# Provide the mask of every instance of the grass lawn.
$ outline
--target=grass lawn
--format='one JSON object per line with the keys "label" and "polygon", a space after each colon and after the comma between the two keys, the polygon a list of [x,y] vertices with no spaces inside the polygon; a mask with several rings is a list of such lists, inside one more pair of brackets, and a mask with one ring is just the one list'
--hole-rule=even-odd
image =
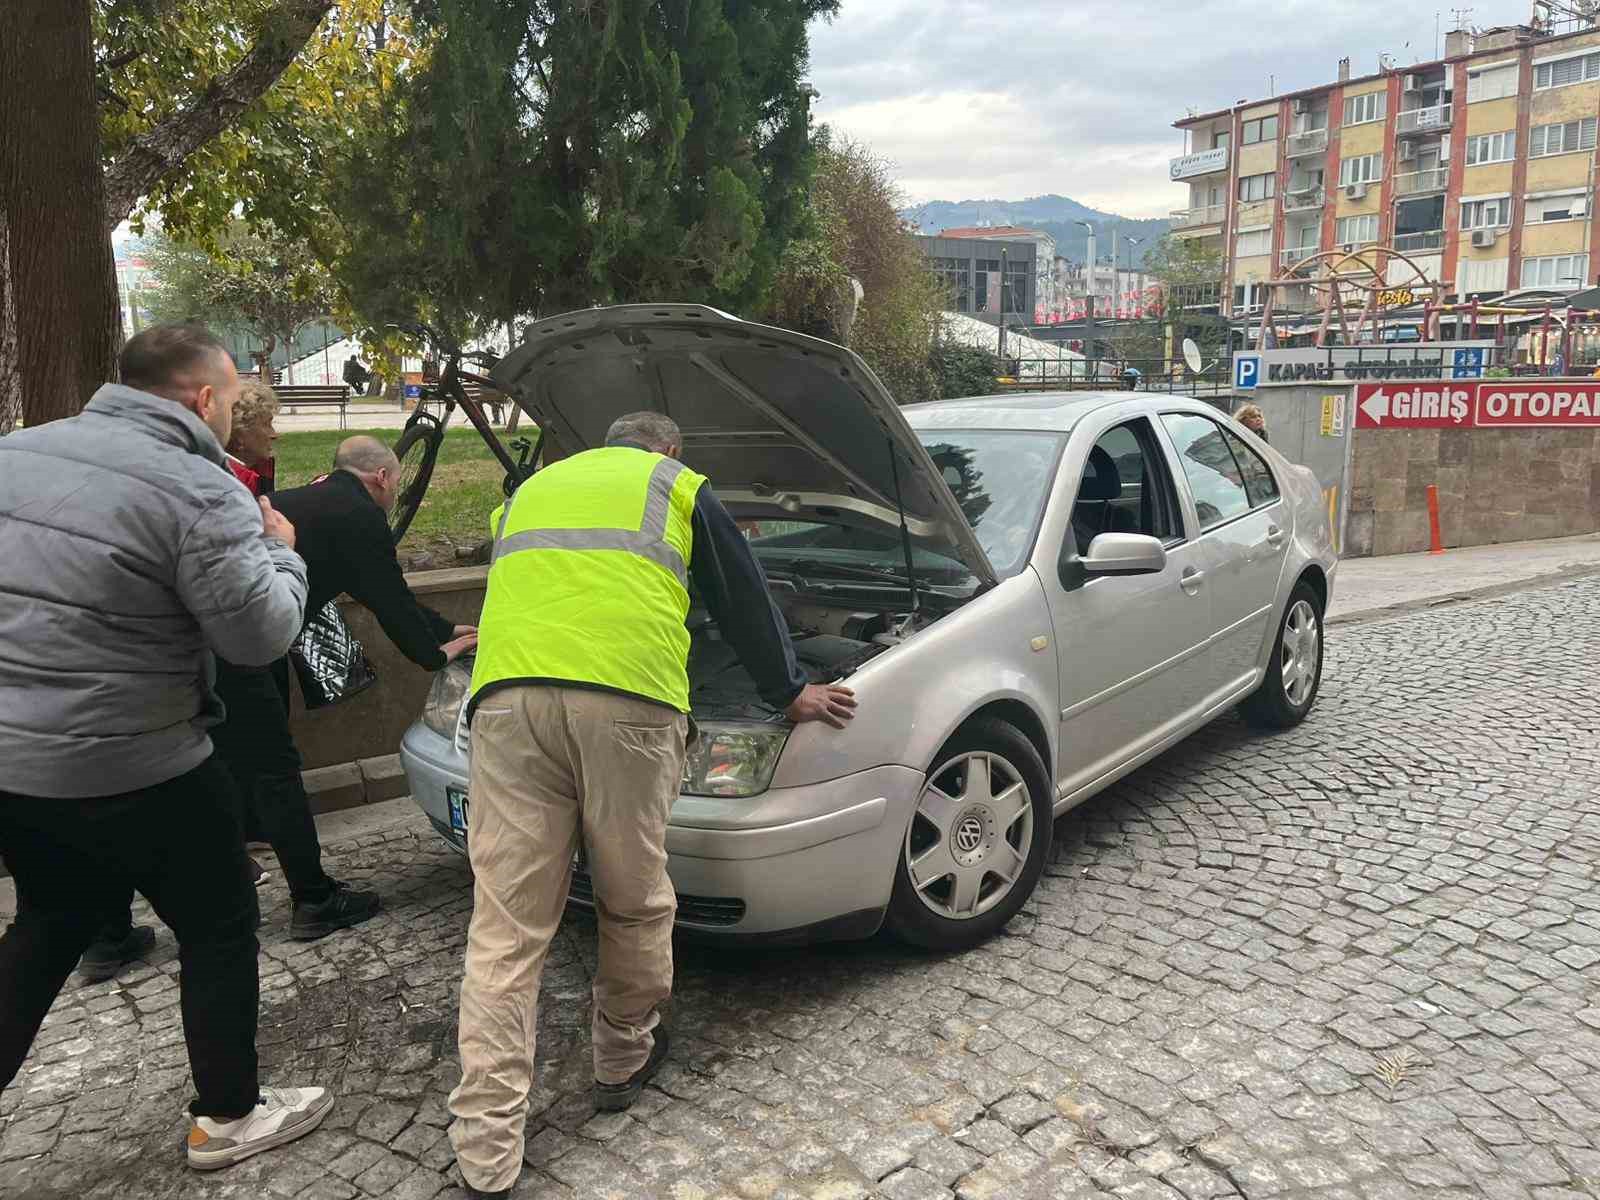
{"label": "grass lawn", "polygon": [[[455,547],[474,545],[489,538],[489,515],[502,500],[504,472],[475,430],[468,428],[447,429],[427,493],[399,549],[403,565],[455,566]],[[347,437],[364,432],[392,445],[401,429],[291,431],[281,435],[275,446],[277,488],[297,487],[330,470],[337,445]]]}

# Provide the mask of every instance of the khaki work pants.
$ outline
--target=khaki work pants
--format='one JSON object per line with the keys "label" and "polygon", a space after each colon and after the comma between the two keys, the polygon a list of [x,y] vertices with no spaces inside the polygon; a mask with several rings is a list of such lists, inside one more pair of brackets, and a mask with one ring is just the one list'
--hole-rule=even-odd
{"label": "khaki work pants", "polygon": [[464,1177],[473,1187],[491,1192],[512,1186],[521,1168],[527,1103],[533,1079],[538,994],[545,958],[560,921],[581,836],[594,888],[599,928],[598,968],[593,986],[592,1033],[595,1079],[605,1083],[625,1082],[651,1053],[659,1006],[670,996],[675,895],[666,871],[665,829],[684,766],[687,718],[659,705],[606,692],[546,686],[515,686],[490,693],[473,715],[468,852],[476,880],[460,1006],[461,1081],[450,1097],[451,1139]]}

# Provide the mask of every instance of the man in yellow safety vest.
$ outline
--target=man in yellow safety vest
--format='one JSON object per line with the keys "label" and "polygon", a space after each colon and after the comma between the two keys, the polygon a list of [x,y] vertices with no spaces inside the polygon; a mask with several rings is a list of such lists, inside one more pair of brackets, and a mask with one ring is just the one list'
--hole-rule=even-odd
{"label": "man in yellow safety vest", "polygon": [[508,1195],[522,1165],[526,1103],[533,1075],[537,995],[545,957],[562,913],[580,837],[594,884],[601,945],[592,1017],[596,1105],[610,1111],[628,1108],[667,1054],[667,1038],[657,1010],[670,993],[675,895],[666,871],[665,827],[683,775],[688,727],[689,581],[751,674],[764,701],[796,722],[821,720],[842,728],[856,704],[848,688],[807,683],[755,555],[705,479],[680,463],[681,433],[669,417],[644,411],[614,421],[604,446],[551,464],[525,482],[499,514],[470,697],[472,822],[469,849],[476,885],[459,1014],[462,1079],[450,1098],[451,1138],[464,1179],[475,1196]]}

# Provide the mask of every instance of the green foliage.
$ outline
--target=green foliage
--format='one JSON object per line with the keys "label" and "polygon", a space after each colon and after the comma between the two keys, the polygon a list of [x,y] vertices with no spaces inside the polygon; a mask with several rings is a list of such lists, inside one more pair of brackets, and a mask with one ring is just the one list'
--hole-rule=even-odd
{"label": "green foliage", "polygon": [[941,343],[935,347],[931,359],[931,365],[941,398],[952,398],[992,394],[995,389],[995,381],[1000,372],[1000,363],[996,354],[985,349],[950,343]]}
{"label": "green foliage", "polygon": [[301,324],[328,316],[342,305],[337,291],[306,245],[266,225],[254,233],[235,224],[209,248],[175,241],[160,234],[147,240],[144,249],[154,282],[149,298],[150,314],[158,321],[200,320],[215,329],[246,328],[264,343],[264,358],[279,340],[288,344]]}
{"label": "green foliage", "polygon": [[480,323],[600,304],[668,299],[704,301],[742,311],[764,296],[800,216],[799,202],[811,165],[806,88],[807,20],[834,12],[838,0],[619,0],[605,5],[554,0],[414,0],[416,36],[430,51],[412,80],[386,97],[378,119],[351,137],[336,207],[344,216],[350,242],[339,263],[348,288],[371,325],[421,314],[464,334]]}

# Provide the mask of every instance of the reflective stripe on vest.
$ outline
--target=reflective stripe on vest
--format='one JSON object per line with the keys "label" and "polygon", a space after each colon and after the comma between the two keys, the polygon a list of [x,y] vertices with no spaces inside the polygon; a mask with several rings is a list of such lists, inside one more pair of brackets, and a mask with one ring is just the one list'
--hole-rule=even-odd
{"label": "reflective stripe on vest", "polygon": [[705,479],[677,461],[629,446],[587,451],[549,466],[527,481],[492,519],[495,539],[472,682],[473,703],[485,688],[503,682],[523,681],[590,685],[636,695],[688,712],[687,654],[688,564],[692,553],[694,499]]}
{"label": "reflective stripe on vest", "polygon": [[688,587],[687,566],[676,549],[665,540],[673,488],[684,468],[681,462],[664,457],[656,466],[649,480],[641,525],[638,531],[602,528],[584,529],[536,529],[523,531],[506,536],[505,529],[512,508],[507,502],[490,562],[497,563],[504,556],[528,550],[613,550],[629,552],[655,562],[671,571],[684,589]]}

